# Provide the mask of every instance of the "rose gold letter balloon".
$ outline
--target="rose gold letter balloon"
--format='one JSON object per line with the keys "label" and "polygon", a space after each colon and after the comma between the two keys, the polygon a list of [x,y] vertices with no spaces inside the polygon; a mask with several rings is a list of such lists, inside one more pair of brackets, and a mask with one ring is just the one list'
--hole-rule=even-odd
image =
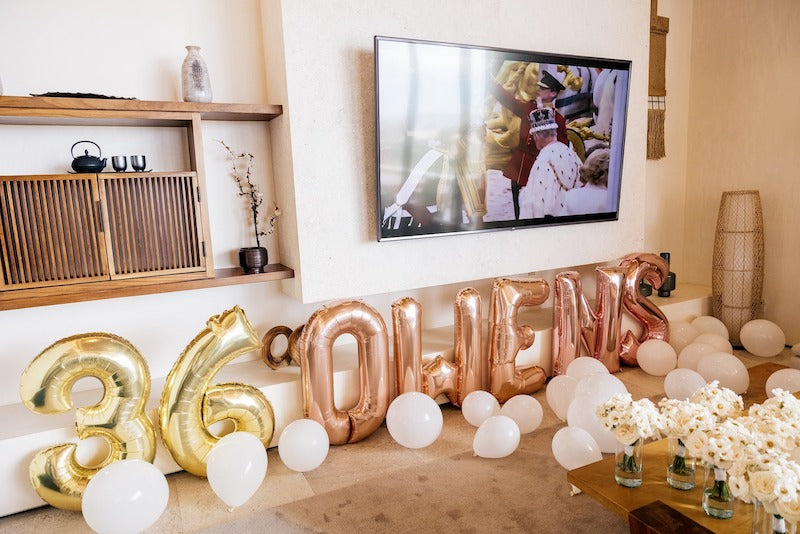
{"label": "rose gold letter balloon", "polygon": [[74,383],[80,378],[90,376],[99,379],[104,387],[103,398],[93,406],[76,408],[75,421],[78,438],[84,439],[94,436],[104,437],[110,446],[110,454],[98,467],[90,468],[80,465],[75,457],[76,444],[70,443],[53,446],[37,453],[30,464],[29,473],[33,487],[39,496],[54,507],[81,511],[81,500],[89,480],[102,468],[117,460],[138,459],[152,462],[155,455],[156,439],[153,425],[144,412],[150,389],[150,379],[146,363],[138,350],[128,341],[109,333],[87,333],[59,340],[41,353],[31,362],[22,375],[20,393],[25,406],[36,413],[51,414],[67,412],[73,408],[71,393]]}
{"label": "rose gold letter balloon", "polygon": [[623,362],[629,365],[637,365],[636,355],[640,344],[650,339],[669,340],[669,327],[667,318],[661,310],[647,298],[641,295],[638,289],[642,279],[646,279],[654,288],[659,288],[669,273],[669,266],[665,259],[658,255],[650,253],[635,253],[623,258],[620,265],[627,269],[625,281],[624,300],[625,309],[643,325],[643,334],[637,339],[630,330],[625,333],[621,343],[620,356]]}
{"label": "rose gold letter balloon", "polygon": [[422,364],[421,315],[422,311],[421,306],[416,300],[410,297],[405,297],[394,302],[391,307],[392,311],[394,363],[395,363],[397,396],[409,392],[425,392]]}
{"label": "rose gold letter balloon", "polygon": [[542,388],[547,376],[541,367],[535,366],[523,369],[517,369],[514,363],[519,350],[530,348],[534,340],[534,332],[530,326],[517,326],[517,315],[520,307],[538,305],[546,301],[549,294],[549,287],[546,281],[539,279],[519,280],[499,279],[494,282],[490,307],[489,342],[490,392],[502,403],[515,395],[530,393]]}
{"label": "rose gold letter balloon", "polygon": [[623,293],[626,271],[624,267],[596,267],[596,311],[594,311],[583,293],[579,274],[573,270],[560,273],[556,276],[554,292],[552,358],[554,375],[563,374],[571,361],[580,356],[581,344],[585,345],[590,355],[599,360],[613,373],[619,371],[619,351]]}
{"label": "rose gold letter balloon", "polygon": [[[387,328],[381,316],[374,308],[360,301],[345,301],[331,306],[325,306],[314,313],[304,327],[299,343],[301,350],[301,373],[303,388],[305,417],[314,419],[324,426],[332,444],[355,443],[371,435],[383,422],[389,405],[389,364]],[[335,339],[344,334],[352,334],[356,339],[358,344],[360,379],[360,396],[358,404],[352,409],[345,411],[337,409],[334,403],[332,350]]]}
{"label": "rose gold letter balloon", "polygon": [[191,341],[174,365],[167,378],[159,410],[159,418],[163,441],[174,459],[183,469],[197,476],[206,476],[206,457],[219,439],[208,431],[208,426],[223,419],[233,419],[235,431],[248,432],[257,436],[266,447],[271,441],[274,429],[274,415],[271,404],[259,390],[249,385],[236,383],[211,384],[212,379],[225,364],[243,354],[261,348],[261,342],[241,308],[237,306],[207,320],[205,329]]}

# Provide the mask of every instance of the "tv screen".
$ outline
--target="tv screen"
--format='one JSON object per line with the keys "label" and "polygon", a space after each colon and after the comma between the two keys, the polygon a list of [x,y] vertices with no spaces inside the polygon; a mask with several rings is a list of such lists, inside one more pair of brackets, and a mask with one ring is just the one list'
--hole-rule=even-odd
{"label": "tv screen", "polygon": [[375,36],[375,51],[378,211],[379,240],[541,226],[617,220],[631,61],[574,56]]}

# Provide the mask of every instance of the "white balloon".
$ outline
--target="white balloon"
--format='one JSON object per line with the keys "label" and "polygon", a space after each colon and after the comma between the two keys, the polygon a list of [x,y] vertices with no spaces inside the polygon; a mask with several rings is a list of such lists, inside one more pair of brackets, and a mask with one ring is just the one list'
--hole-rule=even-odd
{"label": "white balloon", "polygon": [[676,368],[667,374],[664,381],[664,387],[667,397],[671,399],[687,400],[692,394],[706,384],[706,380],[697,371],[687,368]]}
{"label": "white balloon", "polygon": [[792,345],[791,350],[792,353],[797,356],[800,356],[800,343],[795,343],[797,344]]}
{"label": "white balloon", "polygon": [[520,437],[520,431],[518,426],[511,418],[504,415],[497,415],[488,418],[480,425],[475,435],[473,442],[473,450],[476,455],[485,458],[501,458],[509,455],[513,453],[519,445]]}
{"label": "white balloon", "polygon": [[146,530],[154,524],[165,510],[169,496],[169,488],[165,476],[150,463],[142,460],[118,460],[103,468],[92,477],[87,485],[82,500],[82,511],[84,519],[91,529],[99,533],[138,533]]}
{"label": "white balloon", "polygon": [[578,382],[574,377],[565,375],[559,375],[552,378],[548,384],[546,390],[546,399],[550,407],[560,420],[565,421],[567,409],[574,396],[574,392]]}
{"label": "white balloon", "polygon": [[765,387],[766,389],[767,397],[770,398],[774,396],[772,391],[779,388],[792,393],[800,391],[800,370],[791,368],[793,369],[782,369],[775,372],[767,379]]}
{"label": "white balloon", "polygon": [[330,444],[328,435],[323,426],[313,419],[298,419],[287,425],[281,433],[278,448],[279,455],[282,461],[289,469],[299,472],[307,472],[315,469],[323,463],[327,456]]}
{"label": "white balloon", "polygon": [[724,352],[730,354],[734,353],[731,343],[725,338],[716,334],[704,333],[697,336],[693,342],[696,343],[704,343],[712,346],[719,352]]}
{"label": "white balloon", "polygon": [[587,356],[583,356],[575,359],[567,366],[566,374],[575,378],[578,380],[590,374],[597,373],[609,373],[609,372],[605,365],[597,359]]}
{"label": "white balloon", "polygon": [[671,321],[669,324],[669,342],[678,354],[688,345],[693,342],[696,337],[700,335],[700,331],[689,323],[685,321]]}
{"label": "white balloon", "polygon": [[488,392],[481,390],[477,390],[469,393],[464,399],[461,408],[462,413],[466,420],[472,425],[478,427],[487,419],[500,413],[500,405],[496,398]]}
{"label": "white balloon", "polygon": [[553,437],[551,444],[551,449],[554,456],[557,461],[564,469],[569,470],[575,469],[602,459],[602,454],[598,445],[594,439],[588,432],[581,428],[570,426],[559,429]]}
{"label": "white balloon", "polygon": [[526,434],[536,430],[542,422],[543,416],[543,410],[539,401],[528,395],[516,395],[508,400],[501,408],[500,415],[504,415],[512,419],[517,425],[521,434]]}
{"label": "white balloon", "polygon": [[567,419],[569,427],[577,427],[586,430],[595,440],[599,446],[601,451],[608,453],[615,452],[617,441],[615,435],[610,431],[604,430],[596,416],[595,407],[591,398],[587,396],[577,395],[573,400],[570,405],[567,412]]}
{"label": "white balloon", "polygon": [[704,343],[693,342],[685,347],[678,356],[677,365],[678,368],[686,368],[696,371],[698,362],[704,355],[713,353],[719,351],[714,346]]}
{"label": "white balloon", "polygon": [[701,333],[710,333],[718,335],[725,339],[729,339],[729,333],[728,329],[722,321],[712,316],[700,316],[691,321],[691,325],[695,327]]}
{"label": "white balloon", "polygon": [[677,361],[677,356],[675,350],[668,342],[658,339],[649,339],[641,344],[637,351],[637,361],[641,369],[650,375],[659,376],[664,376],[676,367]]}
{"label": "white balloon", "polygon": [[720,385],[728,388],[739,394],[745,393],[749,385],[749,375],[746,367],[736,356],[723,352],[718,352],[703,356],[699,361],[697,371],[707,382],[718,380]]}
{"label": "white balloon", "polygon": [[261,485],[266,474],[268,461],[265,446],[255,435],[245,432],[234,432],[223,437],[216,443],[207,456],[206,464],[208,481],[215,494],[228,506],[232,508],[242,505],[252,497]]}
{"label": "white balloon", "polygon": [[594,407],[596,407],[610,399],[613,395],[627,393],[627,389],[624,383],[618,378],[608,373],[597,373],[588,375],[579,380],[575,389],[575,393],[590,398]]}
{"label": "white balloon", "polygon": [[429,396],[419,392],[408,392],[397,396],[389,406],[386,417],[387,429],[394,440],[399,444],[405,447],[415,449],[427,447],[438,438],[442,430],[443,420],[441,409],[434,399]]}
{"label": "white balloon", "polygon": [[757,319],[748,322],[740,329],[740,337],[743,347],[749,352],[754,355],[764,357],[770,357],[778,355],[783,349],[786,343],[785,334],[778,325],[770,321],[762,319]]}

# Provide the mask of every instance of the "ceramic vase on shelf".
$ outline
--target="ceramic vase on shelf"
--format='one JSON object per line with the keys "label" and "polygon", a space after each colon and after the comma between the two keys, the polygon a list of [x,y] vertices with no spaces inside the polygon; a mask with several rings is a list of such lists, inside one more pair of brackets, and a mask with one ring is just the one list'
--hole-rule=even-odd
{"label": "ceramic vase on shelf", "polygon": [[668,437],[668,462],[666,479],[669,486],[676,489],[683,490],[692,490],[695,486],[695,459],[687,453],[686,448],[682,440],[676,437]]}
{"label": "ceramic vase on shelf", "polygon": [[615,479],[618,484],[625,487],[634,488],[641,486],[642,480],[643,439],[638,439],[631,444],[625,444],[618,442],[615,454]]}
{"label": "ceramic vase on shelf", "polygon": [[186,48],[188,53],[182,64],[181,78],[182,82],[182,96],[184,101],[189,102],[212,102],[212,93],[209,74],[207,66],[200,54],[200,47],[189,45]]}
{"label": "ceramic vase on shelf", "polygon": [[705,513],[712,517],[720,519],[730,519],[734,513],[734,497],[730,490],[728,483],[728,478],[726,469],[710,465],[706,465],[702,498],[702,507]]}
{"label": "ceramic vase on shelf", "polygon": [[264,268],[268,263],[268,256],[267,249],[263,247],[245,247],[239,249],[238,253],[240,265],[247,274],[255,274],[262,273]]}
{"label": "ceramic vase on shelf", "polygon": [[753,504],[753,511],[752,534],[796,534],[796,525],[785,520],[775,509],[775,503],[764,504],[756,500]]}

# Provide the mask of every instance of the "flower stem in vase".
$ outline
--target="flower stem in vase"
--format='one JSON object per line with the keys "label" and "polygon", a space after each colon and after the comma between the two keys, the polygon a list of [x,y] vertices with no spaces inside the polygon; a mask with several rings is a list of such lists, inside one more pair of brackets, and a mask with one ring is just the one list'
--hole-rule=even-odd
{"label": "flower stem in vase", "polygon": [[[795,534],[795,525],[789,523],[779,514],[774,512],[775,506],[773,502],[769,506],[757,500],[753,502],[753,513],[752,534]],[[771,508],[771,511],[766,509]]]}
{"label": "flower stem in vase", "polygon": [[630,444],[618,444],[617,450],[615,456],[615,479],[617,483],[624,487],[635,488],[641,486],[642,482],[642,463],[643,439],[639,439]]}
{"label": "flower stem in vase", "polygon": [[704,486],[702,506],[705,513],[712,517],[722,519],[728,519],[733,517],[734,509],[734,498],[730,490],[727,480],[727,473],[726,469],[713,466],[707,466]]}
{"label": "flower stem in vase", "polygon": [[691,456],[687,457],[686,447],[680,438],[670,437],[668,443],[668,457],[672,459],[667,469],[667,475],[666,479],[669,486],[681,490],[689,490],[695,487],[695,459]]}

